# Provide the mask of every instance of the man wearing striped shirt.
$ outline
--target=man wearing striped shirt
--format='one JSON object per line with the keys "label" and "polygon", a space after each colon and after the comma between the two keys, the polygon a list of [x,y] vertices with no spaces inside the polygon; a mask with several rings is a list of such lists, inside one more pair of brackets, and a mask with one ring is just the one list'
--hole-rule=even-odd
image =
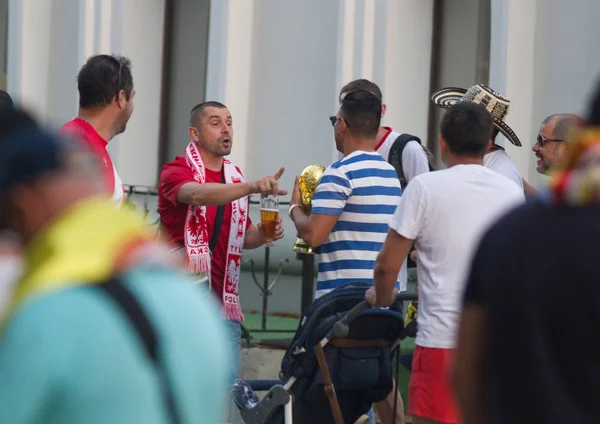
{"label": "man wearing striped shirt", "polygon": [[[344,97],[337,115],[330,117],[334,130],[336,147],[344,156],[341,160],[329,166],[323,175],[312,199],[312,210],[309,218],[299,208],[301,201],[299,181],[297,176],[289,212],[299,235],[312,247],[319,247],[319,260],[316,298],[347,282],[363,282],[373,284],[374,266],[377,255],[383,246],[391,219],[399,202],[402,191],[395,169],[375,150],[377,133],[381,117],[381,101],[371,93],[364,91],[354,91]],[[383,422],[392,422],[393,390],[388,397],[391,401],[378,404],[378,411]],[[399,396],[399,423],[403,422],[401,398]]]}

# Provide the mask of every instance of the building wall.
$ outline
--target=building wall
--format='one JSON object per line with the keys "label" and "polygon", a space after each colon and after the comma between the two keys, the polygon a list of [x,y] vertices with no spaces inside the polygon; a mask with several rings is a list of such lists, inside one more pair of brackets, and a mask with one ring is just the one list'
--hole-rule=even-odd
{"label": "building wall", "polygon": [[189,123],[189,113],[193,106],[205,100],[210,8],[210,0],[198,0],[192,1],[178,0],[173,2],[174,9],[173,13],[170,66],[169,89],[169,96],[167,109],[168,119],[166,162],[177,156],[181,156],[190,139],[188,131]]}
{"label": "building wall", "polygon": [[9,0],[8,57],[8,91],[16,101],[28,109],[41,120],[56,128],[77,114],[78,100],[76,85],[76,75],[88,56],[98,53],[113,53],[125,55],[131,59],[136,94],[134,112],[125,133],[116,137],[109,144],[109,150],[124,182],[129,184],[154,185],[157,177],[158,141],[162,63],[162,44],[164,12],[164,0]]}
{"label": "building wall", "polygon": [[511,98],[511,110],[507,120],[521,140],[523,147],[518,148],[506,143],[508,152],[517,164],[522,174],[530,182],[542,187],[547,180],[535,171],[536,158],[531,150],[538,132],[540,124],[546,116],[556,113],[583,113],[589,95],[599,75],[600,65],[600,55],[595,54],[597,42],[600,37],[600,27],[596,22],[600,9],[600,2],[593,0],[583,0],[575,2],[567,2],[559,0],[492,0],[492,27],[490,84]]}
{"label": "building wall", "polygon": [[281,180],[285,187],[291,188],[294,178],[306,165],[317,163],[328,165],[336,158],[332,129],[327,117],[334,114],[339,106],[338,95],[341,86],[353,79],[362,77],[376,80],[382,89],[389,109],[383,123],[421,134],[426,133],[432,24],[432,1],[392,0],[334,0],[325,2],[318,0],[258,0],[251,2],[225,0],[211,2],[211,21],[206,98],[224,102],[229,107],[234,117],[234,145],[231,159],[242,168],[247,178],[254,179],[274,172],[282,165],[287,170]]}

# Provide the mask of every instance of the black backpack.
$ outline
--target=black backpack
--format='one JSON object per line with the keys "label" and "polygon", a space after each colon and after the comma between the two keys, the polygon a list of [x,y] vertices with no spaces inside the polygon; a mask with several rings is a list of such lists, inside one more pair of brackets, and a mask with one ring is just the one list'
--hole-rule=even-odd
{"label": "black backpack", "polygon": [[394,142],[390,150],[388,158],[388,162],[395,168],[403,191],[408,183],[403,171],[402,160],[402,153],[407,143],[414,140],[420,144],[424,150],[428,158],[429,170],[433,172],[434,168],[432,163],[433,159],[427,148],[422,145],[420,138],[410,134],[400,134]]}
{"label": "black backpack", "polygon": [[[413,140],[418,142],[424,150],[428,158],[429,171],[433,171],[435,169],[433,165],[433,156],[426,147],[422,145],[420,138],[410,134],[400,134],[394,142],[389,152],[388,161],[395,169],[399,178],[402,190],[404,190],[408,182],[404,174],[402,164],[402,153],[407,143]],[[416,263],[411,259],[409,254],[407,261],[407,268],[412,268],[416,267]]]}

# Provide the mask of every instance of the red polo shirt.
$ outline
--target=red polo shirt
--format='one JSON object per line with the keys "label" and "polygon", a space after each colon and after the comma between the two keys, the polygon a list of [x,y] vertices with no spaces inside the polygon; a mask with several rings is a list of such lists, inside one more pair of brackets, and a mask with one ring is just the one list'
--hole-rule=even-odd
{"label": "red polo shirt", "polygon": [[107,149],[108,141],[102,138],[94,128],[87,122],[79,118],[76,118],[64,124],[58,132],[70,136],[78,140],[88,147],[95,156],[102,172],[106,188],[106,192],[115,200],[119,202],[123,201],[123,188]]}
{"label": "red polo shirt", "polygon": [[[192,171],[187,165],[184,158],[177,156],[175,160],[165,165],[162,169],[158,191],[158,208],[162,225],[169,239],[178,246],[184,246],[184,228],[188,205],[177,202],[177,194],[182,185],[189,182],[195,182]],[[225,207],[221,230],[218,241],[213,251],[211,267],[211,281],[213,289],[221,300],[223,280],[225,275],[225,263],[231,223],[231,203]],[[212,237],[217,210],[217,206],[206,206],[206,213],[207,227],[209,241]],[[221,171],[213,171],[206,169],[206,183],[221,183]],[[246,230],[252,226],[252,221],[248,215]],[[241,175],[240,170],[236,168]]]}

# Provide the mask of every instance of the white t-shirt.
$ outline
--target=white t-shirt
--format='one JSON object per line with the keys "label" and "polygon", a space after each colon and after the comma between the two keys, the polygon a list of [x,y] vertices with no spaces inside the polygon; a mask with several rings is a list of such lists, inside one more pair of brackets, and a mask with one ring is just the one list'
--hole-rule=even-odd
{"label": "white t-shirt", "polygon": [[483,161],[484,166],[491,169],[513,181],[523,190],[524,188],[522,178],[516,165],[504,150],[496,150],[485,155]]}
{"label": "white t-shirt", "polygon": [[494,220],[511,208],[525,201],[523,190],[498,173],[480,165],[457,165],[448,169],[432,172],[416,177],[407,187],[389,226],[402,236],[415,241],[418,261],[417,272],[419,284],[419,303],[417,345],[435,348],[454,348],[463,292],[473,251],[483,233]]}
{"label": "white t-shirt", "polygon": [[116,169],[113,164],[114,177],[115,179],[115,184],[114,191],[112,196],[112,200],[117,204],[121,206],[123,206],[122,205],[124,201],[124,188],[122,182],[118,173]]}
{"label": "white t-shirt", "polygon": [[[405,179],[409,182],[418,175],[429,172],[429,164],[427,156],[422,146],[418,142],[413,140],[408,142],[405,146],[402,152],[402,167]],[[389,161],[389,155],[392,145],[400,134],[389,128],[389,132],[380,142],[376,150],[384,157],[386,161]],[[400,284],[399,292],[403,292],[407,290],[407,281],[408,277],[407,268],[407,259],[405,259],[400,270],[398,280]]]}

